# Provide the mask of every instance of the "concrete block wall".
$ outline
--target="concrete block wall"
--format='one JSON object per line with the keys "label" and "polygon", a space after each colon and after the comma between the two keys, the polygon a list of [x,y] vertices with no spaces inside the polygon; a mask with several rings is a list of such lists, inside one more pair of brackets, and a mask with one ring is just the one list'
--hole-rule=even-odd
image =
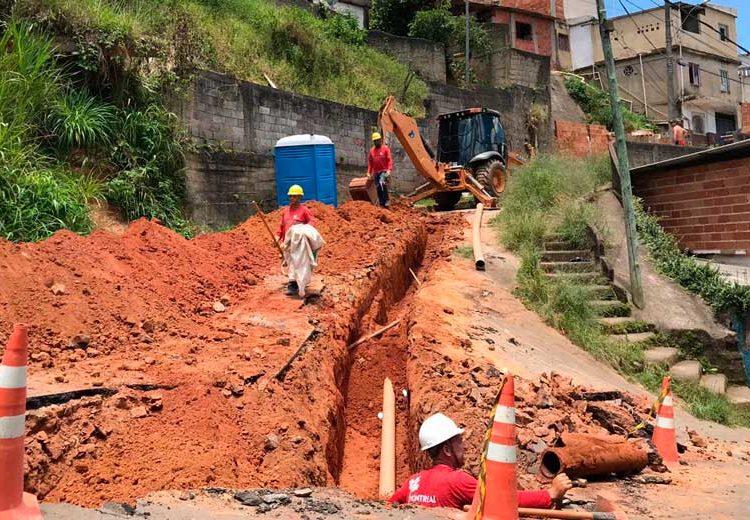
{"label": "concrete block wall", "polygon": [[643,199],[647,208],[660,217],[662,226],[677,237],[683,247],[693,251],[718,251],[734,254],[739,251],[750,252],[750,157],[682,167],[678,166],[632,175],[633,193]]}
{"label": "concrete block wall", "polygon": [[741,103],[741,127],[742,133],[750,135],[750,102],[746,103]]}
{"label": "concrete block wall", "polygon": [[494,51],[490,55],[474,59],[472,64],[477,75],[479,82],[498,87],[513,85],[520,85],[532,88],[547,88],[550,82],[550,57],[510,48],[504,48]]}
{"label": "concrete block wall", "polygon": [[610,137],[609,132],[606,127],[599,125],[595,125],[575,122],[555,120],[555,147],[558,152],[564,154],[568,154],[577,157],[587,157],[593,155],[608,154],[608,145]]}
{"label": "concrete block wall", "polygon": [[382,31],[369,31],[367,41],[369,45],[393,57],[400,62],[410,66],[424,79],[430,81],[445,82],[447,74],[446,51],[443,44],[428,40],[417,38],[412,38],[393,35]]}
{"label": "concrete block wall", "polygon": [[659,162],[704,150],[704,148],[687,146],[680,146],[669,144],[636,142],[628,140],[627,144],[629,160],[631,168]]}

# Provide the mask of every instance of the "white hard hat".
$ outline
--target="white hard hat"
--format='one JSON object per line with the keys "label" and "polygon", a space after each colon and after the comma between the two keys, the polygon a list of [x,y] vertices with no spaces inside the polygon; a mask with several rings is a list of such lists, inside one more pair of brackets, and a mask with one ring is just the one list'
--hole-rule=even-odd
{"label": "white hard hat", "polygon": [[441,413],[437,413],[427,418],[422,424],[419,431],[419,440],[422,451],[427,450],[440,444],[448,440],[457,435],[462,434],[464,430],[459,428],[453,420]]}

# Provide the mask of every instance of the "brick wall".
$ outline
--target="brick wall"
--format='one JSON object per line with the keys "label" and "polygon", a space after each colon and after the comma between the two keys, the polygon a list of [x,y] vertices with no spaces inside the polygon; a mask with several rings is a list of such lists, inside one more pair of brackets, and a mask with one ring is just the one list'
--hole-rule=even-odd
{"label": "brick wall", "polygon": [[683,247],[695,251],[721,251],[725,252],[750,251],[750,157],[715,162],[711,162],[690,166],[665,168],[660,170],[633,174],[632,179],[634,194],[643,198],[647,208],[660,217],[662,226],[677,237]]}
{"label": "brick wall", "polygon": [[608,154],[609,132],[605,126],[566,121],[555,120],[555,148],[559,153],[568,154],[578,157],[586,157],[592,155]]}
{"label": "brick wall", "polygon": [[367,40],[367,44],[392,56],[399,61],[410,66],[423,78],[430,81],[446,82],[446,57],[444,45],[433,41],[417,38],[411,38],[392,35],[381,31],[369,31]]}
{"label": "brick wall", "polygon": [[750,134],[750,103],[742,103],[741,108],[741,129],[743,134]]}
{"label": "brick wall", "polygon": [[[533,53],[545,56],[551,56],[553,52],[553,21],[547,18],[543,18],[532,15],[506,11],[497,8],[492,15],[492,23],[499,24],[508,25],[510,32],[509,40],[511,47]],[[522,40],[513,36],[515,33],[515,24],[520,22],[532,25],[533,40]]]}

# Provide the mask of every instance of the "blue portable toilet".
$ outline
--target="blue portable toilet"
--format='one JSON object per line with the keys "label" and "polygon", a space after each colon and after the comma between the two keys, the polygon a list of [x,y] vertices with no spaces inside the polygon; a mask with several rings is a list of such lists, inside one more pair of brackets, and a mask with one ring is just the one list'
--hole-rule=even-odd
{"label": "blue portable toilet", "polygon": [[304,191],[303,201],[314,200],[331,205],[337,206],[337,191],[335,149],[332,141],[326,136],[310,134],[304,134],[280,138],[274,147],[277,202],[279,206],[288,205],[289,201],[287,194],[289,187],[294,184],[299,184]]}

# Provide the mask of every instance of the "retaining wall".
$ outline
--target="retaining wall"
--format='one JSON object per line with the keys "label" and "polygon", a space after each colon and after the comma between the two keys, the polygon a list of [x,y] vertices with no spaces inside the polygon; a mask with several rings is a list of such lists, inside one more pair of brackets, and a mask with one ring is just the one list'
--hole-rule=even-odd
{"label": "retaining wall", "polygon": [[369,45],[393,57],[398,61],[408,65],[412,68],[425,80],[442,82],[446,82],[446,53],[444,45],[433,41],[419,38],[412,38],[393,35],[382,31],[369,31],[367,41]]}

